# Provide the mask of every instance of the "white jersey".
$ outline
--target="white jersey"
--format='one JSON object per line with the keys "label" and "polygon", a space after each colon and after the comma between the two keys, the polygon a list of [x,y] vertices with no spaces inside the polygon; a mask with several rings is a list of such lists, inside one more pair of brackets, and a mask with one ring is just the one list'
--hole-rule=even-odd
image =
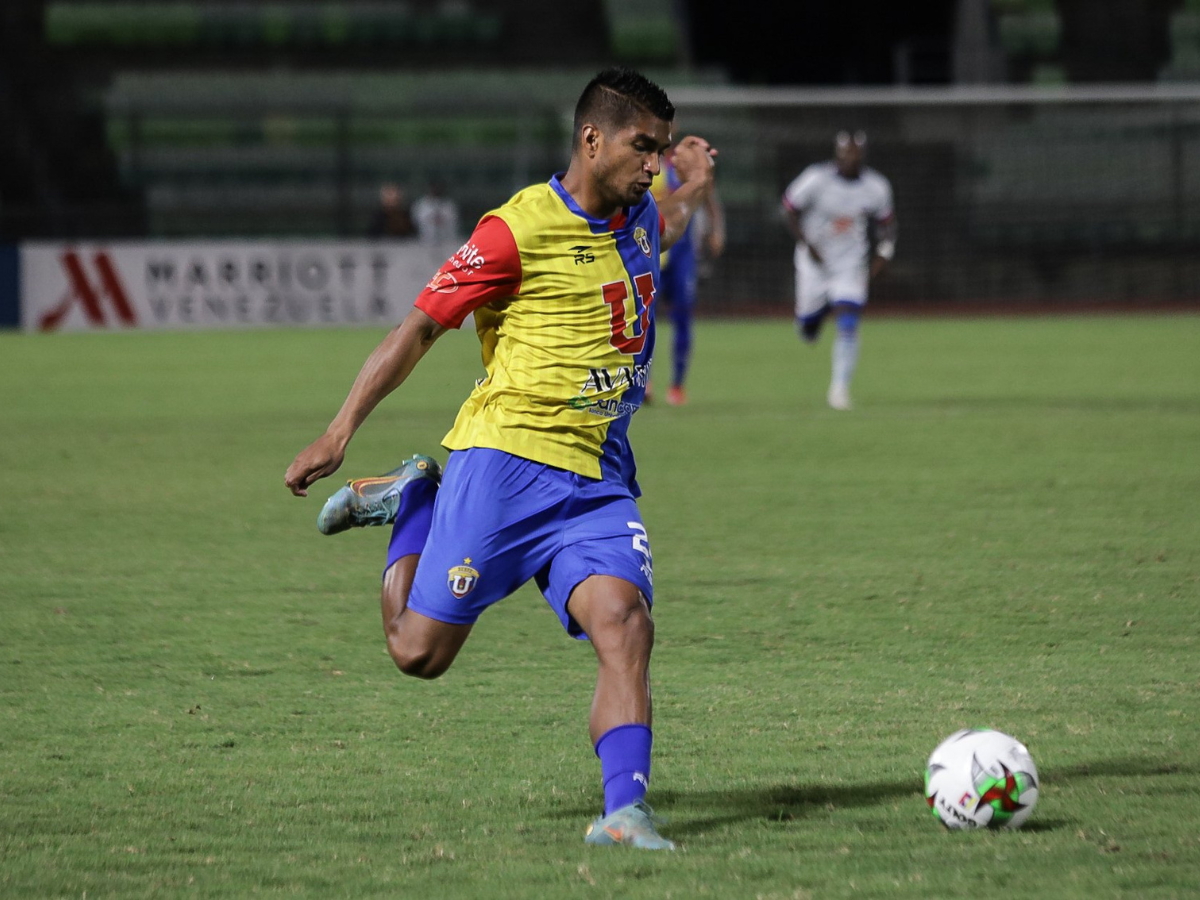
{"label": "white jersey", "polygon": [[420,239],[425,242],[440,245],[456,242],[458,235],[458,212],[456,204],[449,198],[425,195],[416,200],[412,205],[411,214],[417,228]]}
{"label": "white jersey", "polygon": [[[866,270],[871,247],[871,227],[873,222],[889,224],[893,217],[892,188],[887,178],[869,167],[862,167],[858,178],[848,179],[839,174],[836,163],[830,161],[809,166],[785,189],[783,200],[786,207],[799,214],[804,241],[813,247],[821,257],[826,276],[848,275]],[[808,251],[801,245],[797,245],[796,262],[800,267],[802,258],[808,258]]]}

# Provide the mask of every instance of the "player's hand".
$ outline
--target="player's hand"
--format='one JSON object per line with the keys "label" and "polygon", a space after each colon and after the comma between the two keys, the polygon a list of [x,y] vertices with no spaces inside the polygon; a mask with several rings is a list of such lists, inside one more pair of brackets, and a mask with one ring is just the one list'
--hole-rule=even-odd
{"label": "player's hand", "polygon": [[672,162],[682,184],[697,180],[712,182],[717,152],[706,140],[697,136],[688,136],[679,141],[674,148]]}
{"label": "player's hand", "polygon": [[327,432],[298,454],[285,474],[285,484],[295,496],[307,497],[307,488],[319,479],[333,474],[340,466],[344,458],[345,447]]}

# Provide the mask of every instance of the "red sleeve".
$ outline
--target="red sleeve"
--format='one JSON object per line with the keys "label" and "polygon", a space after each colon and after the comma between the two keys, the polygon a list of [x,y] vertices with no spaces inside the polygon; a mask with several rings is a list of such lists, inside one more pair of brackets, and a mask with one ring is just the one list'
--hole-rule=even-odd
{"label": "red sleeve", "polygon": [[660,238],[663,233],[665,233],[666,228],[666,224],[665,219],[661,212],[659,212],[659,232]]}
{"label": "red sleeve", "polygon": [[481,220],[468,240],[439,270],[416,299],[415,305],[445,328],[458,328],[470,313],[494,300],[511,297],[519,291],[522,277],[519,253],[511,230],[501,218],[489,216]]}

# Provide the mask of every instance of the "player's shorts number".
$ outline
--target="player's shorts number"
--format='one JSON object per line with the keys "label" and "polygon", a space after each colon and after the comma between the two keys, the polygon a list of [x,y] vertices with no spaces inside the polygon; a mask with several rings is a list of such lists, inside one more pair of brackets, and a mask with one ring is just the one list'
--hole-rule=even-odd
{"label": "player's shorts number", "polygon": [[647,532],[643,524],[639,522],[632,521],[627,523],[627,527],[632,528],[632,545],[635,551],[641,553],[644,558],[640,567],[643,574],[649,583],[653,585],[653,575],[652,560]]}
{"label": "player's shorts number", "polygon": [[612,309],[611,319],[612,335],[610,344],[623,354],[635,356],[643,351],[649,330],[651,308],[656,294],[653,275],[649,273],[642,273],[634,278],[636,295],[635,316],[636,327],[632,335],[626,333],[629,326],[626,319],[626,303],[629,299],[627,282],[621,281],[603,284],[603,299]]}
{"label": "player's shorts number", "polygon": [[634,549],[646,557],[651,559],[651,555],[647,532],[644,526],[639,522],[627,522],[627,526],[633,529],[632,544]]}

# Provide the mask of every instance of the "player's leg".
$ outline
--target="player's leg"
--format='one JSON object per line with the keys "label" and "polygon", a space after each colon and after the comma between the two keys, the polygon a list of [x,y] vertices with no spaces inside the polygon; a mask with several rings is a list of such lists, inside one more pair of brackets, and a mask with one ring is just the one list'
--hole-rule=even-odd
{"label": "player's leg", "polygon": [[559,518],[555,508],[569,495],[570,485],[540,478],[550,467],[494,450],[475,449],[452,452],[434,503],[429,507],[414,505],[411,519],[403,505],[396,519],[381,596],[381,605],[389,652],[402,672],[422,678],[436,678],[447,670],[468,638],[474,623],[486,608],[507,596],[547,566],[562,538],[553,525]]}
{"label": "player's leg", "polygon": [[833,313],[835,317],[837,332],[832,351],[832,366],[831,381],[827,400],[831,408],[843,411],[851,409],[850,388],[859,353],[859,322],[863,309],[863,303],[850,300],[838,300],[833,305]]}
{"label": "player's leg", "polygon": [[418,554],[408,554],[389,565],[385,573],[381,593],[381,611],[388,652],[398,669],[405,674],[427,679],[437,678],[449,668],[468,637],[473,625],[442,622],[407,608],[408,602],[419,559]]}
{"label": "player's leg", "polygon": [[667,399],[671,405],[682,405],[686,400],[685,382],[689,370],[693,344],[693,322],[698,280],[694,261],[686,260],[672,266],[667,281],[670,285],[670,315],[673,333],[672,356],[672,380]]}
{"label": "player's leg", "polygon": [[428,678],[437,677],[447,669],[469,634],[471,626],[439,622],[407,609],[409,594],[420,556],[427,542],[442,473],[439,464],[429,456],[416,455],[383,476],[353,479],[328,499],[318,518],[318,527],[324,534],[333,534],[353,528],[393,523],[381,593],[381,609],[388,650],[399,669],[407,674]]}
{"label": "player's leg", "polygon": [[651,726],[651,696],[649,680],[649,663],[654,640],[654,628],[649,606],[637,585],[616,577],[605,575],[592,575],[576,586],[568,603],[568,612],[591,641],[598,663],[597,681],[589,722],[590,734],[594,745],[613,728],[632,723]]}
{"label": "player's leg", "polygon": [[638,586],[615,576],[593,575],[581,582],[573,592],[567,608],[591,640],[599,664],[588,729],[601,764],[605,801],[604,815],[592,824],[585,840],[595,844],[624,844],[644,849],[674,849],[674,844],[658,835],[652,811],[643,801],[649,784],[652,747],[652,702],[648,668],[655,635],[649,605]]}
{"label": "player's leg", "polygon": [[322,514],[324,523],[336,523],[339,530],[360,525],[381,523],[389,518],[393,522],[381,592],[381,611],[388,652],[403,673],[425,678],[436,678],[448,668],[469,634],[471,626],[439,622],[407,609],[409,595],[420,557],[428,541],[442,474],[439,465],[430,458],[417,456],[387,475],[379,478],[354,480],[331,498]]}
{"label": "player's leg", "polygon": [[798,336],[807,343],[814,343],[818,338],[824,321],[829,311],[825,280],[821,269],[811,258],[806,249],[801,249],[796,252],[795,263],[795,323]]}
{"label": "player's leg", "polygon": [[622,843],[645,849],[673,849],[673,844],[658,835],[651,812],[643,800],[649,784],[652,742],[652,713],[649,668],[654,639],[652,567],[649,543],[634,499],[615,490],[607,495],[582,498],[574,505],[574,517],[562,525],[562,545],[547,568],[538,574],[538,584],[569,634],[590,639],[597,658],[597,677],[588,729],[600,763],[604,790],[604,815],[591,825],[586,840],[594,844]]}

